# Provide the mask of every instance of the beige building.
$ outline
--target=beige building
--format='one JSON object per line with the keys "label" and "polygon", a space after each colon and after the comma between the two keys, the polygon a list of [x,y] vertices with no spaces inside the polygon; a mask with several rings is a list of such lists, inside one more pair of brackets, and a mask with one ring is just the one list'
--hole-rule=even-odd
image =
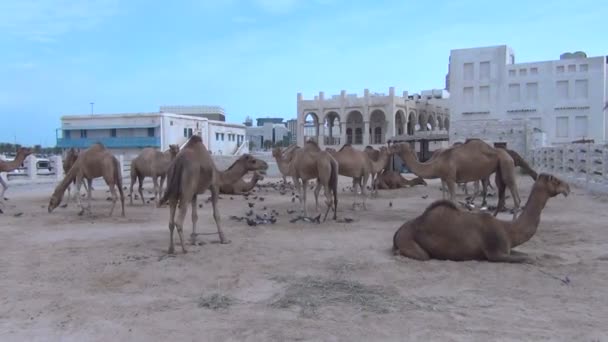
{"label": "beige building", "polygon": [[360,146],[385,144],[387,140],[395,136],[429,134],[429,132],[446,133],[449,127],[448,91],[444,90],[434,90],[424,91],[419,94],[409,94],[406,90],[400,96],[395,94],[395,87],[389,87],[389,94],[372,93],[366,88],[362,97],[356,94],[348,94],[343,89],[339,95],[328,97],[322,91],[312,99],[304,99],[301,93],[297,93],[297,141],[299,145],[310,139],[317,141],[322,147],[340,145],[347,143]]}

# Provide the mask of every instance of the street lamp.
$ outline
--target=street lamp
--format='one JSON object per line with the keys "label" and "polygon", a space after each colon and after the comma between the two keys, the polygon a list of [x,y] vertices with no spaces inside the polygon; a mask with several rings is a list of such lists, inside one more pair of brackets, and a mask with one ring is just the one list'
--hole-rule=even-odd
{"label": "street lamp", "polygon": [[93,112],[94,102],[90,102],[91,108],[91,115],[93,115]]}

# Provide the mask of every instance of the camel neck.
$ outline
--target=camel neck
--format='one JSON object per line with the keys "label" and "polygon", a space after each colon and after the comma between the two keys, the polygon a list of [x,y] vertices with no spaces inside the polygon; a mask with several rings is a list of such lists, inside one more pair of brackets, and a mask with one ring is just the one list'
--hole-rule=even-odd
{"label": "camel neck", "polygon": [[436,159],[425,163],[421,163],[410,149],[401,152],[400,156],[403,160],[411,172],[422,178],[430,179],[438,177],[436,170],[437,163]]}
{"label": "camel neck", "polygon": [[9,162],[5,162],[3,168],[2,166],[2,171],[7,172],[14,170],[20,167],[26,157],[24,153],[18,153],[15,158],[15,159]]}
{"label": "camel neck", "polygon": [[524,243],[531,239],[536,232],[540,221],[541,213],[545,206],[549,198],[546,192],[539,185],[534,184],[530,195],[520,216],[515,221],[507,223],[507,229],[511,242],[511,247],[515,247]]}
{"label": "camel neck", "polygon": [[56,188],[54,192],[54,195],[58,195],[62,196],[65,191],[74,180],[76,177],[80,168],[78,162],[77,162],[72,165],[72,166],[68,171],[61,182],[59,184]]}
{"label": "camel neck", "polygon": [[219,173],[221,181],[221,184],[229,184],[234,183],[243,177],[247,171],[243,166],[241,162],[238,161],[226,170]]}

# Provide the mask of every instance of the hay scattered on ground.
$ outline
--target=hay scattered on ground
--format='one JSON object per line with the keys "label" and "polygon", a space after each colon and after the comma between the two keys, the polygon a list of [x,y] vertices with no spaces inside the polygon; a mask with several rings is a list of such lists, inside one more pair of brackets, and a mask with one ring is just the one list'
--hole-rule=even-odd
{"label": "hay scattered on ground", "polygon": [[216,293],[212,295],[203,297],[200,298],[198,303],[199,307],[206,308],[212,310],[224,310],[228,308],[236,302],[230,297],[222,295]]}
{"label": "hay scattered on ground", "polygon": [[399,310],[402,306],[403,301],[399,294],[394,290],[390,290],[380,286],[369,286],[354,281],[341,279],[326,279],[318,277],[308,276],[289,280],[276,278],[275,281],[287,282],[288,284],[283,294],[270,304],[271,307],[283,309],[298,305],[301,309],[301,314],[306,317],[313,317],[317,315],[318,309],[324,306],[341,305],[345,304],[353,306],[358,310],[381,314],[385,314]]}

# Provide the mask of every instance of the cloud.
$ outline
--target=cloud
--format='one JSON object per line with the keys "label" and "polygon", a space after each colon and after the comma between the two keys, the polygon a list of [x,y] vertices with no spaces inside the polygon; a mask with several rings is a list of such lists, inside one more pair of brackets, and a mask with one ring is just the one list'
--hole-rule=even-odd
{"label": "cloud", "polygon": [[0,1],[0,30],[5,34],[16,37],[44,43],[52,42],[64,34],[74,31],[87,30],[97,26],[107,18],[117,12],[118,0],[84,0],[80,1],[74,0],[20,0],[18,1]]}

